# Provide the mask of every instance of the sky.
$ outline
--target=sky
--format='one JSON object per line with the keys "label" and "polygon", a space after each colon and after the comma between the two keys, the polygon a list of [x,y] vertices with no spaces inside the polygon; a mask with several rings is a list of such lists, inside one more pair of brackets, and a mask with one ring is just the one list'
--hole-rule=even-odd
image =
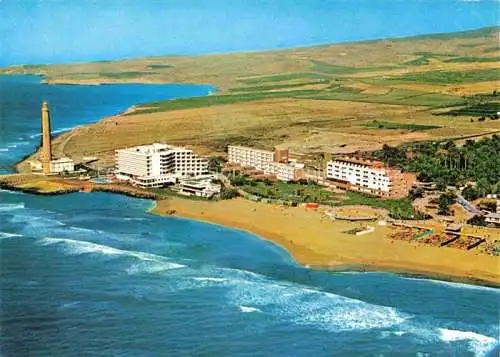
{"label": "sky", "polygon": [[0,65],[78,62],[148,56],[211,53],[281,48],[316,44],[331,43],[442,32],[449,32],[498,25],[500,1],[496,0],[0,0]]}

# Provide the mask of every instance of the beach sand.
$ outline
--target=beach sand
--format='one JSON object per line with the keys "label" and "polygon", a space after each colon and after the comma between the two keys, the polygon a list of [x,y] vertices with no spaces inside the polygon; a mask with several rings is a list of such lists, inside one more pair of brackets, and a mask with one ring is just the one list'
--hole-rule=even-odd
{"label": "beach sand", "polygon": [[336,270],[375,270],[417,274],[446,279],[500,286],[500,257],[492,256],[445,247],[440,248],[416,243],[412,243],[385,238],[391,229],[389,226],[380,226],[375,223],[367,223],[374,227],[375,231],[359,237],[341,232],[361,226],[361,224],[337,220],[332,221],[319,212],[301,207],[287,207],[254,202],[242,199],[212,202],[172,198],[158,201],[152,212],[159,214],[170,214],[175,211],[174,215],[208,222],[245,230],[286,248],[298,262],[307,266]]}

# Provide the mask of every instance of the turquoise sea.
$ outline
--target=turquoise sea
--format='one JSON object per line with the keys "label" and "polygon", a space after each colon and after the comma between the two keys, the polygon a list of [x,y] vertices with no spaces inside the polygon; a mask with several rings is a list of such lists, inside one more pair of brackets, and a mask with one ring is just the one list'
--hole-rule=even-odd
{"label": "turquoise sea", "polygon": [[[0,190],[0,356],[355,356],[497,356],[499,352],[499,289],[381,273],[331,272],[310,270],[299,265],[281,248],[244,232],[184,219],[159,217],[148,213],[153,202],[104,193],[44,197]],[[211,87],[170,85],[55,86],[40,84],[37,77],[20,76],[0,77],[0,161],[3,171],[8,171],[14,162],[32,151],[39,142],[39,107],[42,99],[48,99],[52,109],[54,130],[62,130],[122,111],[132,104],[164,98],[207,94]]]}

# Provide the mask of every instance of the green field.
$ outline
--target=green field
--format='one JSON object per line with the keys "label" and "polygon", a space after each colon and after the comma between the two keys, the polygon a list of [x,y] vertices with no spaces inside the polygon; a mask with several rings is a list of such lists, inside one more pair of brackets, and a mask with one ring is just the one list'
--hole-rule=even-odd
{"label": "green field", "polygon": [[415,52],[414,55],[419,56],[418,58],[405,62],[404,65],[415,66],[420,66],[429,64],[429,60],[433,58],[448,57],[452,57],[456,55],[444,54],[442,54],[424,51],[420,51],[422,52]]}
{"label": "green field", "polygon": [[[485,27],[480,29],[472,30],[466,30],[458,32],[450,33],[443,33],[420,35],[409,37],[413,40],[425,40],[429,39],[444,40],[449,40],[457,38],[462,39],[470,39],[483,37],[490,36],[493,32],[498,30],[498,27]],[[392,41],[400,41],[403,39],[395,39]]]}
{"label": "green field", "polygon": [[441,127],[432,125],[413,124],[397,123],[393,122],[379,121],[375,120],[369,123],[363,125],[368,128],[389,129],[402,129],[412,131],[422,131],[439,128]]}
{"label": "green field", "polygon": [[264,99],[280,98],[293,97],[305,95],[312,95],[319,92],[318,90],[297,90],[293,91],[273,92],[241,93],[243,94],[220,95],[213,95],[201,97],[195,97],[164,101],[156,102],[148,104],[143,107],[139,106],[137,111],[125,115],[131,115],[138,114],[159,112],[171,110],[187,109],[192,108],[239,103]]}
{"label": "green field", "polygon": [[250,92],[267,91],[272,90],[292,88],[297,87],[301,87],[307,85],[321,84],[325,83],[329,83],[329,79],[321,79],[314,81],[307,81],[295,83],[267,85],[252,86],[237,88],[233,88],[229,91],[236,92]]}
{"label": "green field", "polygon": [[411,200],[409,198],[399,199],[383,200],[379,198],[365,195],[360,193],[352,192],[347,192],[347,198],[340,203],[340,205],[365,205],[377,208],[387,209],[391,217],[395,219],[420,219],[424,218],[424,215],[418,212],[413,208]]}
{"label": "green field", "polygon": [[468,83],[498,80],[500,77],[500,73],[498,69],[476,69],[478,70],[460,71],[433,71],[416,73],[412,73],[375,80],[379,83],[387,82],[390,83],[406,83],[410,82],[419,83],[438,83],[447,84]]}
{"label": "green field", "polygon": [[492,47],[486,48],[484,51],[483,49],[483,53],[488,53],[499,52],[500,50],[500,46],[494,46],[496,47]]}
{"label": "green field", "polygon": [[365,94],[354,88],[341,87],[330,91],[322,91],[315,94],[310,94],[303,96],[301,95],[297,97],[324,100],[339,100],[386,104],[404,105],[427,106],[431,107],[448,106],[456,104],[460,101],[460,97],[437,93],[431,93],[407,90],[405,89],[393,89],[385,94]]}
{"label": "green field", "polygon": [[128,71],[124,72],[101,72],[99,75],[104,78],[122,79],[126,79],[139,77],[153,75],[157,73],[153,72],[147,72],[131,71]]}
{"label": "green field", "polygon": [[153,64],[146,67],[149,69],[160,69],[170,68],[174,67],[170,64]]}
{"label": "green field", "polygon": [[433,56],[424,55],[416,59],[405,62],[404,65],[415,66],[420,66],[429,64],[429,59],[433,57]]}
{"label": "green field", "polygon": [[481,103],[470,105],[465,106],[441,113],[435,115],[442,115],[463,116],[472,116],[476,117],[487,116],[493,116],[500,112],[500,102],[493,102],[489,103]]}
{"label": "green field", "polygon": [[288,73],[273,75],[257,77],[249,78],[241,78],[237,80],[241,82],[247,84],[258,84],[272,82],[278,82],[294,80],[299,79],[324,79],[328,80],[330,77],[322,74],[316,73],[310,73],[307,72],[303,73]]}
{"label": "green field", "polygon": [[479,62],[477,63],[484,62],[498,62],[500,61],[500,57],[474,57],[465,56],[461,57],[453,58],[446,60],[442,61],[444,62],[453,63],[474,63]]}
{"label": "green field", "polygon": [[393,69],[398,67],[394,66],[386,66],[364,67],[351,67],[332,64],[327,63],[322,61],[311,60],[312,65],[311,69],[313,72],[317,72],[335,75],[345,75],[363,72],[370,72],[384,70],[388,70]]}

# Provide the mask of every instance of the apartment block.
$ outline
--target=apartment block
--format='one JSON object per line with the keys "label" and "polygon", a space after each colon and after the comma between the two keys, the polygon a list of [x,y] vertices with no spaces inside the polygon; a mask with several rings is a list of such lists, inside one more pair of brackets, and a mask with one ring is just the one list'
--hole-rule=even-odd
{"label": "apartment block", "polygon": [[199,157],[190,150],[185,148],[172,146],[167,144],[153,143],[155,144],[132,147],[124,149],[116,150],[116,167],[115,171],[117,178],[130,181],[132,183],[144,187],[158,187],[170,183],[175,182],[177,178],[192,176],[197,176],[208,173],[208,160]]}
{"label": "apartment block", "polygon": [[256,149],[247,147],[237,146],[228,146],[228,162],[232,163],[236,163],[244,167],[247,166],[256,168],[263,171],[267,171],[269,167],[269,163],[274,162],[274,153],[271,151]]}
{"label": "apartment block", "polygon": [[289,154],[288,149],[276,149],[274,152],[272,151],[263,150],[240,146],[228,146],[228,162],[232,164],[237,164],[243,167],[251,167],[261,171],[264,174],[270,174],[280,180],[287,181],[294,181],[303,177],[303,169],[296,164],[289,164]]}
{"label": "apartment block", "polygon": [[414,174],[403,173],[399,170],[386,168],[383,163],[375,161],[344,157],[345,158],[332,160],[327,163],[327,178],[340,187],[354,191],[358,191],[385,198],[402,198],[407,196],[412,186],[416,179]]}

